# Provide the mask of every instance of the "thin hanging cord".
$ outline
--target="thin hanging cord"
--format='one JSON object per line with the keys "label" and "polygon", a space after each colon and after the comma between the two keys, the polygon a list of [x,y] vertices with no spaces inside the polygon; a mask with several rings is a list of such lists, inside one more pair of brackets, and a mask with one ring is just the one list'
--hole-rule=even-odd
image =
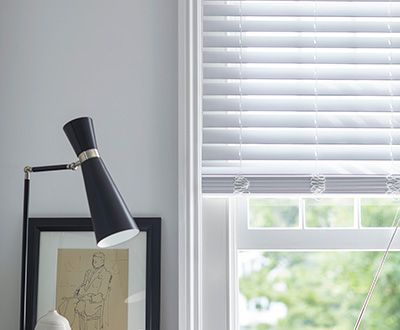
{"label": "thin hanging cord", "polygon": [[[357,330],[359,327],[363,317],[365,311],[372,294],[373,291],[378,279],[384,263],[386,259],[394,238],[400,223],[400,218],[399,218],[390,240],[386,250],[373,281],[370,289],[368,293],[367,297],[361,310],[355,326],[353,330]],[[395,218],[396,219],[399,212],[399,207],[398,209]]]}
{"label": "thin hanging cord", "polygon": [[389,75],[390,79],[390,106],[389,104],[391,116],[390,117],[390,152],[391,164],[391,168],[390,175],[394,174],[394,166],[393,145],[393,136],[394,122],[393,124],[394,116],[394,112],[393,103],[394,99],[393,88],[393,62],[392,55],[393,57],[392,44],[392,30],[391,23],[389,23],[388,27],[390,34],[390,38],[389,42],[390,48],[390,53],[389,57],[390,65]]}
{"label": "thin hanging cord", "polygon": [[239,46],[240,44],[239,61],[239,115],[239,154],[240,164],[239,175],[243,174],[242,173],[242,145],[243,139],[242,141],[243,135],[242,137],[243,131],[243,125],[242,121],[243,113],[243,72],[243,60],[242,53],[243,49],[242,42],[243,33],[242,22],[242,1],[240,1],[239,13],[240,15],[239,27],[240,31]]}
{"label": "thin hanging cord", "polygon": [[[394,169],[393,144],[393,117],[394,112],[393,105],[393,62],[392,57],[393,53],[392,48],[392,25],[391,2],[390,0],[388,11],[388,16],[390,17],[390,21],[388,25],[388,29],[390,34],[390,38],[388,42],[390,47],[390,56],[389,54],[390,68],[389,74],[390,80],[390,109],[391,113],[390,124],[390,146],[391,168],[391,173],[387,177],[387,193],[389,193],[396,197],[399,193],[400,185],[398,178],[393,177]],[[358,317],[354,330],[358,329],[362,320],[365,311],[373,291],[378,279],[384,263],[387,257],[390,248],[400,223],[400,218],[399,218],[381,262],[379,266],[366,299]],[[392,224],[392,228],[396,220],[399,212],[399,208],[398,208]]]}
{"label": "thin hanging cord", "polygon": [[242,1],[240,1],[239,12],[239,20],[240,18],[239,25],[240,33],[239,44],[240,46],[239,61],[239,174],[234,179],[234,184],[233,182],[234,189],[234,193],[237,194],[249,193],[248,189],[249,187],[249,182],[242,174],[243,159],[242,155],[243,133],[243,125],[242,121],[243,111],[243,103],[242,105],[243,97],[243,89],[242,91],[243,83],[243,77],[242,68],[243,64],[242,51],[243,46],[242,45],[242,38],[243,34],[242,19],[243,21],[242,12]]}
{"label": "thin hanging cord", "polygon": [[313,25],[314,37],[313,43],[314,43],[314,86],[314,108],[315,116],[314,120],[315,132],[314,138],[315,146],[314,154],[315,158],[315,173],[318,174],[319,170],[319,153],[318,124],[318,69],[317,45],[318,47],[317,40],[317,7],[316,0],[314,2],[314,21]]}
{"label": "thin hanging cord", "polygon": [[318,62],[317,49],[318,45],[317,40],[317,0],[314,0],[314,22],[313,26],[314,34],[314,86],[313,90],[314,92],[314,107],[315,115],[314,122],[315,132],[314,136],[315,148],[314,152],[315,160],[315,170],[312,174],[310,180],[310,191],[317,199],[321,199],[321,194],[325,191],[326,187],[326,179],[324,175],[319,174],[319,141],[318,132],[319,128],[318,121],[318,87],[317,89],[318,81]]}
{"label": "thin hanging cord", "polygon": [[393,176],[395,171],[394,166],[393,143],[394,121],[394,108],[393,77],[393,45],[392,12],[392,3],[390,0],[388,10],[388,14],[390,21],[387,26],[390,36],[388,42],[390,49],[390,53],[388,58],[390,63],[390,68],[389,72],[390,82],[389,93],[390,91],[390,113],[391,113],[389,122],[390,126],[390,151],[391,167],[390,174],[386,177],[386,181],[387,189],[386,193],[391,195],[394,200],[398,201],[400,196],[400,177]]}
{"label": "thin hanging cord", "polygon": [[391,170],[390,174],[392,175],[394,172],[394,167],[393,144],[393,136],[394,122],[393,124],[394,116],[394,110],[393,105],[394,101],[393,86],[393,38],[392,19],[391,0],[390,0],[389,4],[388,13],[390,20],[387,27],[390,35],[390,38],[388,42],[389,43],[390,51],[389,57],[390,67],[389,73],[390,81],[390,110],[391,114],[390,121],[390,150],[391,166]]}

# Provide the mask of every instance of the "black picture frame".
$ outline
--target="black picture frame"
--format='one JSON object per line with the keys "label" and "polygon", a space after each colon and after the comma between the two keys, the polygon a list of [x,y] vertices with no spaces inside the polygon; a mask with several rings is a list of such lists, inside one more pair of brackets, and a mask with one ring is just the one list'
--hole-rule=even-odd
{"label": "black picture frame", "polygon": [[[27,268],[26,277],[22,279],[22,290],[25,303],[25,311],[21,313],[20,328],[24,330],[34,330],[37,320],[38,283],[39,267],[40,243],[41,232],[93,232],[92,222],[90,218],[29,218],[27,226],[27,244],[27,254],[25,262]],[[145,308],[146,312],[145,319],[145,330],[159,330],[160,326],[160,275],[161,241],[161,218],[142,218],[134,218],[141,232],[146,232],[146,275]]]}

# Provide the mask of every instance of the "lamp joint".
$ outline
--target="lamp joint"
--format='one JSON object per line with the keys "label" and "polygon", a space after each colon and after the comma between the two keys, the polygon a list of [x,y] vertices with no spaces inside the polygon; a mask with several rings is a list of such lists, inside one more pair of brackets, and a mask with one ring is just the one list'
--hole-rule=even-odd
{"label": "lamp joint", "polygon": [[25,178],[26,180],[30,180],[30,173],[32,173],[33,169],[32,171],[32,167],[28,166],[27,166],[25,167],[24,168]]}
{"label": "lamp joint", "polygon": [[77,160],[79,161],[73,162],[67,165],[67,168],[75,171],[75,170],[79,169],[78,168],[81,164],[80,160]]}

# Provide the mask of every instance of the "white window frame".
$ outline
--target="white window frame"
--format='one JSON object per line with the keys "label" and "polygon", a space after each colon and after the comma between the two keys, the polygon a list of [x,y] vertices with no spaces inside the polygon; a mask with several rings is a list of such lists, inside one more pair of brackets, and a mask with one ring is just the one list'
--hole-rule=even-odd
{"label": "white window frame", "polygon": [[[178,58],[179,80],[179,169],[179,237],[178,266],[179,314],[178,318],[179,330],[203,330],[203,320],[202,305],[208,302],[203,302],[203,293],[202,260],[206,259],[202,254],[203,231],[202,226],[201,160],[201,129],[202,125],[201,112],[201,62],[202,41],[201,32],[202,5],[201,0],[178,0],[179,13],[178,29],[179,37]],[[249,242],[258,242],[259,247],[264,246],[266,241],[275,240],[268,248],[281,249],[290,249],[286,245],[279,246],[275,238],[282,237],[289,238],[300,233],[290,230],[255,230],[244,229],[242,213],[244,209],[240,207],[240,203],[230,203],[229,213],[232,223],[238,222],[238,227],[229,225],[228,231],[229,241],[228,250],[230,262],[228,267],[229,279],[229,293],[226,299],[230,330],[235,330],[237,325],[236,300],[235,296],[237,282],[235,258],[236,253],[232,253]],[[376,242],[376,248],[384,250],[392,230],[384,228],[382,229],[367,229],[353,233],[346,228],[346,242],[355,238],[351,234],[357,234],[359,240],[372,239]],[[302,242],[311,241],[310,235],[326,235],[325,230],[311,229],[303,233]],[[331,244],[325,246],[332,249],[336,245],[332,243],[343,233],[338,230],[334,230],[329,233]],[[400,243],[396,240],[392,249],[400,249]],[[235,239],[236,235],[241,236],[238,247]],[[346,244],[348,249],[352,248],[357,244],[353,243]],[[313,248],[303,244],[298,244],[299,248]]]}
{"label": "white window frame", "polygon": [[178,147],[179,151],[178,162],[179,180],[178,184],[179,194],[178,212],[179,216],[178,250],[178,326],[179,330],[201,330],[201,257],[200,243],[201,235],[201,136],[201,78],[201,30],[201,19],[202,15],[201,0],[178,0],[178,72],[179,79],[178,112],[179,118]]}
{"label": "white window frame", "polygon": [[[312,251],[313,250],[350,250],[354,251],[371,250],[385,250],[392,235],[394,229],[390,227],[384,227],[378,228],[374,227],[368,228],[361,226],[359,215],[354,228],[305,228],[304,221],[304,216],[299,218],[302,222],[298,228],[249,228],[248,223],[248,201],[247,197],[236,197],[232,199],[234,212],[236,221],[236,230],[237,248],[241,250],[252,249],[256,249],[273,251],[292,250]],[[392,249],[400,249],[400,238],[393,241]],[[345,196],[344,197],[352,198],[355,196]],[[287,198],[287,195],[281,198]],[[332,196],[324,196],[327,198]],[[340,196],[335,195],[336,198]]]}
{"label": "white window frame", "polygon": [[[235,236],[236,245],[231,244],[229,248],[235,250],[230,252],[232,257],[230,262],[235,267],[230,269],[236,274],[232,277],[234,283],[231,283],[231,290],[234,290],[236,295],[236,301],[234,305],[231,304],[230,312],[234,314],[236,318],[236,325],[229,330],[239,330],[239,312],[237,304],[239,289],[239,281],[237,273],[238,252],[245,250],[290,251],[382,251],[382,258],[396,229],[392,227],[361,227],[360,203],[355,203],[356,212],[355,221],[355,228],[306,228],[304,223],[305,219],[304,211],[300,219],[300,226],[296,228],[279,229],[273,228],[250,228],[249,223],[249,205],[247,197],[237,198],[231,198],[232,208],[232,225],[236,228],[232,232]],[[395,235],[389,251],[400,251],[400,237]],[[394,227],[399,221],[397,217],[393,222]],[[372,281],[375,274],[371,274],[371,283]],[[354,196],[344,196],[343,197],[353,198]]]}
{"label": "white window frame", "polygon": [[[225,279],[220,282],[219,287],[214,283],[203,282],[202,293],[207,298],[202,303],[204,307],[204,318],[213,318],[218,326],[205,328],[203,330],[239,330],[239,324],[238,295],[239,291],[238,270],[238,250],[303,251],[382,251],[382,256],[387,247],[394,230],[392,227],[372,228],[361,227],[359,222],[358,228],[305,228],[305,227],[281,229],[274,228],[256,229],[248,228],[248,203],[247,196],[242,196],[203,194],[203,229],[204,236],[201,241],[207,244],[207,249],[203,248],[202,260],[205,274],[209,268],[207,262],[213,265],[212,272],[226,275]],[[400,251],[400,236],[396,236],[391,247],[391,251]],[[218,231],[217,239],[208,233],[213,228]],[[289,196],[271,196],[267,197],[287,198]],[[221,300],[225,298],[225,303],[221,307]],[[221,260],[221,255],[225,255],[226,260]],[[253,194],[249,197],[261,197]],[[370,276],[372,282],[374,273]],[[221,324],[227,325],[221,329]],[[228,287],[226,291],[221,288]],[[220,227],[225,224],[225,228]]]}

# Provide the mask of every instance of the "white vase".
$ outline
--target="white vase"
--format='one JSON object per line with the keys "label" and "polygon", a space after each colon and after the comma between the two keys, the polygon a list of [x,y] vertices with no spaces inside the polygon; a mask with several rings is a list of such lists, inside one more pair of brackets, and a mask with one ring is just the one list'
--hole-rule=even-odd
{"label": "white vase", "polygon": [[67,319],[59,314],[56,310],[50,310],[46,315],[39,319],[36,325],[34,330],[71,330],[71,328]]}

